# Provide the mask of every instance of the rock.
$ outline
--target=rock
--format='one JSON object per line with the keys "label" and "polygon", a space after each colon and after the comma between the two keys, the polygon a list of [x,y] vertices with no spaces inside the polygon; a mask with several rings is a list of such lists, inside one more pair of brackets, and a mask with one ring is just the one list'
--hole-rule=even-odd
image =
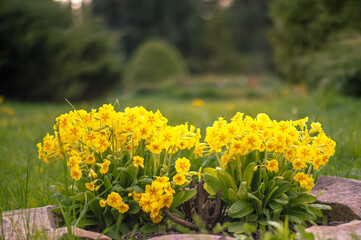
{"label": "rock", "polygon": [[316,240],[334,239],[341,240],[348,240],[357,239],[351,235],[353,234],[356,235],[360,240],[361,236],[361,221],[359,220],[354,220],[354,221],[336,226],[314,226],[307,229],[306,228],[306,232],[313,233]]}
{"label": "rock", "polygon": [[[88,239],[93,240],[97,239],[102,240],[111,240],[111,238],[105,235],[100,234],[100,233],[88,231],[76,227],[72,227],[72,231],[73,237],[74,235],[76,239]],[[48,233],[47,238],[48,239],[69,239],[67,238],[68,234],[68,228],[66,227],[61,227],[63,228],[59,228],[54,231]]]}
{"label": "rock", "polygon": [[229,237],[218,235],[197,234],[172,234],[170,235],[166,235],[158,237],[150,238],[148,239],[151,240],[236,240],[236,238]]}
{"label": "rock", "polygon": [[[0,227],[0,238],[4,237],[4,239],[26,239],[30,236],[45,236],[49,232],[56,230],[56,217],[52,210],[57,206],[53,205],[43,207],[27,209],[23,209],[11,211],[7,211],[2,213],[2,223]],[[5,236],[1,236],[2,232]]]}
{"label": "rock", "polygon": [[[68,231],[67,227],[57,228],[58,224],[63,219],[58,219],[56,214],[51,211],[58,206],[52,205],[48,205],[48,206],[36,208],[7,211],[2,213],[2,223],[0,226],[0,239],[12,240],[19,239],[67,239]],[[83,230],[72,226],[72,234],[78,239],[89,239],[112,240],[108,237],[99,233]]]}
{"label": "rock", "polygon": [[361,220],[361,181],[356,180],[330,176],[320,176],[310,194],[316,195],[325,190],[326,192],[317,197],[317,202],[329,205],[332,207],[332,211],[324,211],[328,216],[330,222],[340,222],[345,223],[354,220]]}

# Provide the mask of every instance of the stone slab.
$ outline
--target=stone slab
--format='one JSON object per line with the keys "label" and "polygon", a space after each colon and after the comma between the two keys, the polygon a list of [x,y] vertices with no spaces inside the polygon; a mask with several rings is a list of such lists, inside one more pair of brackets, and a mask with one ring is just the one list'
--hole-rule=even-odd
{"label": "stone slab", "polygon": [[[72,235],[76,237],[76,239],[102,240],[111,240],[111,238],[105,235],[100,234],[100,233],[88,231],[76,227],[72,227],[71,232],[72,230]],[[63,228],[59,228],[54,231],[48,233],[47,238],[48,239],[68,239],[68,228],[66,227],[61,227]]]}
{"label": "stone slab", "polygon": [[306,232],[313,233],[316,240],[336,239],[339,240],[352,240],[357,239],[350,234],[352,234],[356,235],[360,240],[361,238],[361,221],[359,220],[354,220],[354,221],[336,226],[314,226],[307,229],[306,228]]}
{"label": "stone slab", "polygon": [[330,222],[340,222],[345,223],[354,220],[361,220],[361,181],[350,179],[338,177],[328,176],[320,176],[310,194],[317,195],[323,191],[327,191],[326,192],[317,197],[317,201],[332,206],[332,211],[326,211]]}
{"label": "stone slab", "polygon": [[56,230],[56,217],[52,210],[57,206],[53,205],[48,205],[48,206],[37,208],[24,209],[2,212],[2,223],[0,226],[0,238],[2,233],[4,233],[4,239],[26,239],[30,236],[45,236],[49,232]]}
{"label": "stone slab", "polygon": [[236,240],[236,238],[229,237],[218,235],[197,234],[196,234],[173,234],[169,235],[166,235],[157,237],[149,238],[149,240]]}

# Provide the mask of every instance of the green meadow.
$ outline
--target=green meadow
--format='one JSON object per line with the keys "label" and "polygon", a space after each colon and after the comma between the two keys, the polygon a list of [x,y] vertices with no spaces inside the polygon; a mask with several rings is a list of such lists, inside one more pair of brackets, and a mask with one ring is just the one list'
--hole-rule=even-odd
{"label": "green meadow", "polygon": [[[329,162],[318,174],[361,179],[361,114],[360,110],[361,99],[341,96],[333,93],[313,92],[314,93],[301,92],[294,89],[277,87],[270,91],[240,90],[230,87],[224,97],[214,94],[222,91],[216,88],[202,92],[197,91],[185,94],[180,87],[159,91],[153,94],[141,93],[129,95],[121,94],[114,94],[107,98],[89,103],[85,102],[73,104],[75,108],[88,110],[99,107],[105,103],[114,103],[118,112],[126,107],[143,106],[148,110],[159,110],[173,125],[186,122],[202,129],[202,137],[204,137],[205,129],[220,117],[230,120],[236,112],[241,112],[252,117],[256,117],[258,113],[265,113],[275,120],[295,120],[309,116],[309,125],[313,121],[320,122],[326,134],[337,142],[336,153]],[[52,134],[52,127],[57,116],[72,110],[71,106],[64,100],[62,104],[48,103],[25,103],[5,100],[1,105],[14,109],[13,116],[0,111],[0,211],[41,206],[57,203],[53,200],[50,186],[58,181],[63,181],[63,170],[60,160],[53,164],[47,164],[38,159],[36,144],[48,133]],[[191,103],[198,94],[203,101],[203,106],[195,106]]]}

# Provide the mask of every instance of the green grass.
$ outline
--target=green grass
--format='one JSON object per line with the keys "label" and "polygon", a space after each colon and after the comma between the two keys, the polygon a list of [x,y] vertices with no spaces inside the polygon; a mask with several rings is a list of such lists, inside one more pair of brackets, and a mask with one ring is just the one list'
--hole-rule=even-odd
{"label": "green grass", "polygon": [[[266,113],[274,120],[294,120],[308,116],[311,121],[320,121],[326,134],[332,137],[337,143],[336,154],[320,172],[320,174],[361,179],[361,151],[360,147],[361,139],[361,114],[360,110],[361,100],[332,94],[315,93],[303,97],[293,93],[289,96],[283,96],[278,92],[261,96],[249,98],[242,96],[235,98],[225,98],[219,99],[205,98],[205,104],[201,107],[192,106],[192,98],[182,98],[165,94],[153,95],[136,95],[126,98],[119,96],[120,110],[129,107],[142,105],[149,110],[155,110],[159,109],[172,125],[187,122],[201,128],[204,137],[205,129],[221,116],[229,121],[237,111],[242,112],[253,117],[262,112]],[[0,112],[0,211],[23,208],[42,206],[57,203],[51,197],[49,186],[55,182],[63,180],[61,162],[48,165],[38,159],[36,144],[41,141],[47,132],[51,133],[55,118],[61,114],[73,110],[64,100],[64,104],[5,102],[8,106],[14,109],[15,115],[9,116]],[[103,101],[92,102],[87,107],[82,104],[74,104],[76,108],[84,108],[88,110],[99,107],[104,103],[114,103],[118,97],[115,95]]]}

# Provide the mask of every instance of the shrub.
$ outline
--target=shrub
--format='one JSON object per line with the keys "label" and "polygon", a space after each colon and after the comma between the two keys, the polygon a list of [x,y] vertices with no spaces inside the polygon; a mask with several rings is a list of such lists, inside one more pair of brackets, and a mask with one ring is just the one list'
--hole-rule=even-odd
{"label": "shrub", "polygon": [[77,110],[64,114],[57,118],[54,127],[54,134],[45,136],[42,143],[38,144],[39,159],[43,159],[47,163],[51,160],[63,159],[64,163],[65,177],[70,173],[75,185],[68,189],[68,183],[56,183],[54,187],[55,193],[59,200],[60,207],[65,213],[65,220],[70,219],[69,224],[74,224],[82,227],[95,226],[101,231],[106,230],[107,234],[117,240],[121,234],[126,234],[135,227],[149,228],[162,221],[165,207],[171,211],[177,206],[193,197],[196,193],[195,189],[185,190],[184,186],[188,185],[193,175],[200,174],[190,170],[191,164],[189,160],[182,156],[192,157],[193,153],[197,156],[203,154],[199,141],[200,137],[200,130],[186,124],[174,126],[167,125],[167,119],[158,111],[154,113],[141,107],[127,108],[122,112],[116,112],[113,106],[109,104],[92,111]]}
{"label": "shrub", "polygon": [[[127,108],[122,112],[116,112],[110,104],[91,111],[75,110],[57,117],[53,135],[47,134],[38,146],[39,159],[46,161],[62,159],[65,176],[71,175],[73,181],[71,187],[66,177],[64,183],[56,183],[53,188],[67,222],[79,226],[94,226],[114,238],[119,238],[121,234],[126,234],[139,228],[144,232],[174,223],[180,224],[194,230],[198,228],[213,229],[219,223],[233,233],[253,232],[258,228],[262,231],[278,222],[290,221],[293,226],[314,223],[317,217],[322,217],[322,210],[331,208],[326,205],[314,203],[317,198],[309,193],[314,185],[313,173],[327,163],[329,158],[334,155],[336,143],[324,133],[320,123],[312,123],[309,130],[307,124],[308,118],[292,121],[273,121],[265,114],[259,114],[255,119],[237,112],[229,124],[222,117],[206,130],[205,143],[200,143],[200,130],[189,124],[169,126],[165,117],[158,111],[154,113],[141,107]],[[218,167],[211,167],[211,159],[218,161]],[[197,160],[204,154],[210,157],[201,162]]]}
{"label": "shrub", "polygon": [[149,88],[165,82],[168,78],[186,74],[187,70],[184,60],[178,50],[168,43],[162,40],[149,40],[139,46],[139,47],[133,55],[130,62],[129,68],[127,71],[127,76],[128,86],[138,88]]}
{"label": "shrub", "polygon": [[359,23],[361,20],[361,13],[358,2],[354,0],[335,1],[295,0],[297,1],[277,0],[271,3],[271,15],[275,26],[270,35],[270,39],[273,45],[275,52],[275,62],[281,72],[286,76],[287,80],[293,83],[306,81],[310,87],[322,87],[327,88],[332,87],[350,94],[361,96],[360,78],[361,74],[361,62],[359,46],[360,45],[361,29]]}
{"label": "shrub", "polygon": [[7,0],[2,3],[0,14],[0,62],[1,88],[5,97],[33,100],[62,100],[66,98],[74,100],[87,99],[104,94],[115,84],[119,81],[121,74],[119,63],[109,56],[113,45],[108,35],[102,31],[97,23],[84,23],[80,26],[73,26],[70,9],[63,9],[56,3],[47,0],[27,1],[13,1]]}
{"label": "shrub", "polygon": [[324,134],[320,123],[312,123],[310,131],[306,124],[308,117],[297,121],[272,121],[266,114],[260,114],[254,119],[248,116],[243,119],[243,114],[237,113],[230,123],[220,117],[212,126],[207,128],[205,139],[209,147],[209,154],[214,154],[221,168],[205,168],[203,172],[206,184],[205,188],[210,194],[214,194],[220,190],[222,191],[222,199],[228,207],[227,215],[234,219],[228,230],[234,232],[242,231],[244,224],[251,224],[260,227],[268,220],[283,221],[287,215],[289,219],[293,224],[302,224],[306,225],[306,221],[315,221],[318,216],[322,216],[321,209],[329,209],[328,205],[312,204],[317,198],[309,193],[314,185],[313,173],[328,162],[329,157],[334,155],[335,142]]}

